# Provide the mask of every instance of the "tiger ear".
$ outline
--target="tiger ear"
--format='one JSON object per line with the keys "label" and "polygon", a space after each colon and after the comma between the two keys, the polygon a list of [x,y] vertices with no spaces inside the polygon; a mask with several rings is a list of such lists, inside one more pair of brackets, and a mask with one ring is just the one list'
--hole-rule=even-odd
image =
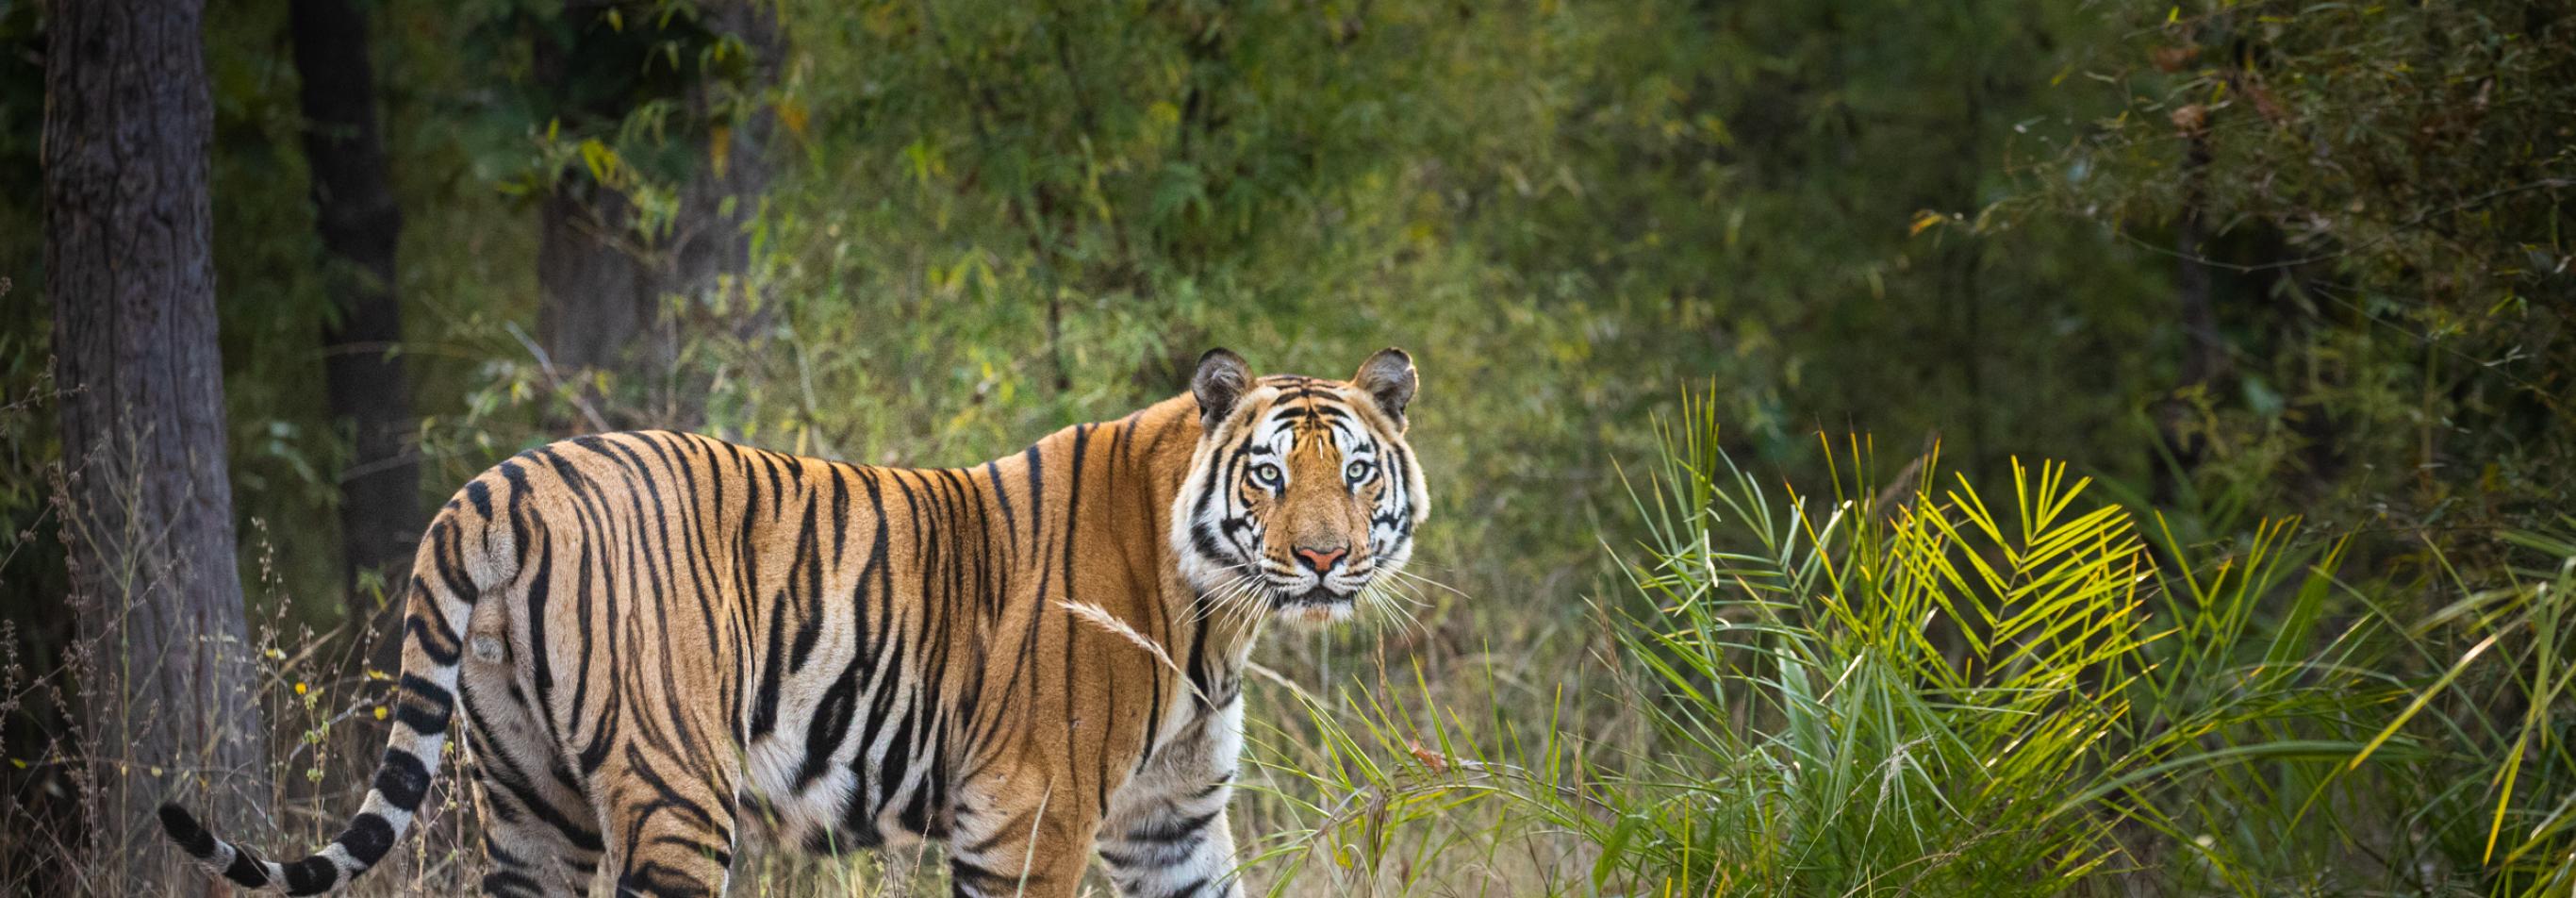
{"label": "tiger ear", "polygon": [[1417,389],[1418,376],[1409,355],[1400,348],[1389,347],[1376,353],[1363,363],[1352,379],[1352,383],[1373,397],[1381,409],[1401,427],[1406,426],[1405,409]]}
{"label": "tiger ear", "polygon": [[1221,347],[1210,350],[1201,357],[1190,385],[1199,406],[1203,429],[1212,432],[1218,423],[1232,412],[1242,394],[1250,385],[1252,378],[1248,365],[1241,357],[1227,349]]}

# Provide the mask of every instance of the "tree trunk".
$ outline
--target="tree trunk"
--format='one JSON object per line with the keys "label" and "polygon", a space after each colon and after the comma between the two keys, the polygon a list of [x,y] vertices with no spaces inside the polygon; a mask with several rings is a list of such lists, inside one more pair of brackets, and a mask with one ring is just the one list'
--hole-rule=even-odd
{"label": "tree trunk", "polygon": [[2152,463],[2151,500],[2160,505],[2170,505],[2180,498],[2183,486],[2201,462],[2207,444],[2192,421],[2210,383],[2218,376],[2225,362],[2214,309],[2204,221],[2207,202],[2207,170],[2213,158],[2206,122],[2194,118],[2185,128],[2186,149],[2181,171],[2184,192],[2182,212],[2176,226],[2176,311],[2184,341],[2177,388],[2153,408],[2160,451]]}
{"label": "tree trunk", "polygon": [[567,374],[585,369],[626,370],[630,359],[658,324],[653,297],[659,286],[642,261],[643,248],[636,246],[631,209],[621,194],[575,176],[570,176],[546,200],[542,212],[538,267],[541,307],[540,332],[552,366]]}
{"label": "tree trunk", "polygon": [[[735,84],[720,84],[714,76],[703,74],[691,92],[691,113],[712,126],[698,155],[700,165],[681,193],[681,206],[670,236],[670,282],[675,294],[713,301],[701,306],[712,322],[736,333],[751,322],[751,299],[744,280],[752,271],[751,227],[773,174],[769,154],[776,122],[765,94],[779,83],[784,44],[774,4],[760,0],[717,0],[700,4],[710,31],[738,38],[751,55],[751,69]],[[727,102],[729,93],[751,98],[751,102]]]}
{"label": "tree trunk", "polygon": [[292,41],[306,126],[304,141],[329,291],[337,314],[323,332],[330,410],[348,433],[354,453],[340,477],[340,522],[351,619],[371,625],[359,637],[370,640],[369,663],[388,672],[397,666],[399,641],[390,637],[400,606],[361,586],[370,573],[402,583],[424,521],[419,496],[419,463],[408,438],[414,423],[403,362],[392,352],[402,333],[395,277],[401,214],[388,183],[386,158],[376,116],[366,20],[348,0],[294,0],[291,9]]}
{"label": "tree trunk", "polygon": [[211,250],[209,171],[211,105],[201,38],[201,0],[65,0],[50,7],[42,174],[56,377],[62,387],[60,432],[68,476],[64,523],[83,647],[75,662],[92,790],[87,797],[93,894],[176,894],[179,854],[160,843],[153,807],[174,797],[240,821],[264,792],[263,730],[250,688],[253,674],[234,552]]}
{"label": "tree trunk", "polygon": [[[738,36],[753,58],[747,84],[725,85],[703,71],[689,92],[690,113],[707,126],[690,173],[676,188],[678,204],[668,228],[645,233],[636,226],[633,206],[621,195],[578,170],[568,173],[544,205],[538,263],[542,343],[559,377],[597,368],[636,388],[617,391],[632,404],[612,404],[601,417],[614,426],[698,427],[703,421],[706,379],[678,369],[683,332],[742,331],[753,323],[744,279],[750,273],[751,247],[747,225],[756,216],[772,172],[766,155],[775,123],[765,103],[719,103],[726,89],[755,95],[778,82],[781,35],[769,5],[752,0],[730,0],[700,6],[707,31]],[[564,48],[540,44],[537,62],[540,78],[558,83],[568,76]],[[593,0],[575,0],[566,7],[577,27],[611,4]],[[631,109],[587,110],[613,118]]]}

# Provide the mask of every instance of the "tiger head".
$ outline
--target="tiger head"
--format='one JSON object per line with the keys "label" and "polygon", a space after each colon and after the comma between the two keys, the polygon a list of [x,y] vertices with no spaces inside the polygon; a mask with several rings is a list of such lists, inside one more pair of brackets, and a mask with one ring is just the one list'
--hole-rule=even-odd
{"label": "tiger head", "polygon": [[1400,593],[1389,589],[1411,554],[1415,530],[1428,513],[1428,499],[1419,467],[1405,440],[1407,407],[1418,382],[1407,353],[1390,347],[1371,356],[1347,382],[1285,375],[1254,377],[1242,357],[1220,348],[1203,355],[1191,384],[1203,428],[1189,474],[1173,506],[1171,537],[1183,577],[1211,603],[1222,609],[1268,610],[1293,623],[1315,626],[1347,620],[1361,603]]}

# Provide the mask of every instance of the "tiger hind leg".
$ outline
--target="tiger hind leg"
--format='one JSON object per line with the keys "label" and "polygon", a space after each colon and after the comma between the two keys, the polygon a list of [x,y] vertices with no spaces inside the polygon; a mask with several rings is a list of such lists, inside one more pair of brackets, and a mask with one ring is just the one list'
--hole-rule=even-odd
{"label": "tiger hind leg", "polygon": [[523,692],[513,684],[506,666],[475,659],[464,670],[464,705],[477,780],[483,794],[485,811],[484,844],[491,868],[481,881],[481,894],[498,898],[574,898],[589,895],[604,847],[594,807],[569,766],[540,725]]}
{"label": "tiger hind leg", "polygon": [[598,852],[583,852],[563,840],[558,830],[524,820],[514,823],[495,823],[486,829],[486,849],[493,868],[481,881],[481,894],[495,898],[587,898],[596,871]]}
{"label": "tiger hind leg", "polygon": [[624,759],[632,766],[613,761],[601,770],[603,781],[624,784],[609,800],[602,819],[609,821],[609,868],[616,873],[615,898],[713,898],[724,894],[731,874],[737,842],[736,812],[738,775],[726,764],[709,773],[658,770],[641,764],[642,752],[629,743]]}

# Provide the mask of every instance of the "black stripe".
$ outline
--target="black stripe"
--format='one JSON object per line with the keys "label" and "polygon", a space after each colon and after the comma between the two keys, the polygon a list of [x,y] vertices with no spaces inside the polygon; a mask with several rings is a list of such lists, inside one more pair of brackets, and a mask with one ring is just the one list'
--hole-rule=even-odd
{"label": "black stripe", "polygon": [[1096,847],[1096,853],[1103,862],[1114,870],[1132,870],[1140,863],[1139,859],[1118,852],[1113,848],[1105,846]]}
{"label": "black stripe", "polygon": [[1150,845],[1171,845],[1196,836],[1223,812],[1223,807],[1205,813],[1175,820],[1163,819],[1149,820],[1129,831],[1124,838],[1129,842]]}
{"label": "black stripe", "polygon": [[416,811],[431,782],[431,775],[423,761],[407,750],[388,748],[373,781],[373,789],[383,796],[389,805],[407,812]]}
{"label": "black stripe", "polygon": [[[814,710],[814,723],[808,727],[804,754],[795,783],[795,789],[800,791],[822,775],[830,764],[831,757],[847,736],[856,702],[857,678],[853,669],[845,669],[840,677],[827,689]],[[857,659],[855,655],[850,662],[854,669]]]}
{"label": "black stripe", "polygon": [[[921,703],[912,701],[905,706],[895,730],[888,735],[886,749],[879,755],[875,779],[878,783],[877,807],[870,809],[872,817],[893,800],[915,762],[915,747],[914,732],[922,710]],[[908,807],[897,816],[906,829],[917,832],[924,828],[920,821],[913,818]],[[892,684],[881,691],[888,693],[904,692],[902,684]]]}
{"label": "black stripe", "polygon": [[285,868],[285,878],[289,895],[317,895],[328,891],[338,884],[340,869],[328,858],[315,854]]}
{"label": "black stripe", "polygon": [[[1071,598],[1076,576],[1076,552],[1079,542],[1080,503],[1085,472],[1084,463],[1092,428],[1089,424],[1075,427],[1069,467],[1068,494],[1065,516],[1066,532],[1059,535],[1063,545],[1062,562],[1064,598]],[[1074,725],[1082,718],[1075,706],[1075,699],[1080,691],[1075,673],[1075,648],[1078,641],[1074,623],[1070,615],[1048,615],[1063,617],[1066,630],[1064,638],[1063,678],[1059,688],[1064,696],[1065,745],[1068,749],[1079,744]],[[1054,598],[1041,593],[1041,600]]]}
{"label": "black stripe", "polygon": [[[551,708],[551,697],[555,683],[548,632],[548,607],[551,600],[551,571],[552,549],[550,538],[548,544],[539,546],[537,564],[524,599],[529,623],[528,642],[530,646],[538,717],[544,723],[551,738],[554,730]],[[527,551],[523,543],[521,551]]]}
{"label": "black stripe", "polygon": [[1007,491],[1003,486],[996,462],[988,462],[985,466],[986,479],[991,486],[990,492],[1002,509],[1006,534],[1014,534],[1017,528],[1015,510]]}
{"label": "black stripe", "polygon": [[513,544],[523,553],[530,544],[528,537],[527,522],[529,516],[524,507],[530,494],[524,470],[512,460],[505,460],[495,467],[501,473],[510,489],[508,510],[513,534]]}
{"label": "black stripe", "polygon": [[[817,506],[816,497],[809,493],[805,498],[803,515],[791,568],[789,591],[785,593],[804,614],[795,639],[788,670],[792,673],[802,673],[821,634],[823,602],[821,586],[822,566],[815,537]],[[796,572],[805,574],[805,589],[799,591],[794,588]],[[791,603],[781,602],[782,609]]]}
{"label": "black stripe", "polygon": [[535,879],[525,874],[503,870],[487,874],[481,881],[479,887],[485,895],[512,898],[523,895],[542,896],[542,887]]}
{"label": "black stripe", "polygon": [[234,858],[224,871],[224,877],[247,888],[262,888],[270,883],[263,865],[255,853],[245,847],[236,846]]}
{"label": "black stripe", "polygon": [[364,869],[380,861],[391,848],[397,835],[387,818],[375,813],[361,813],[353,818],[348,828],[335,840]]}
{"label": "black stripe", "polygon": [[470,603],[476,600],[476,591],[462,566],[462,535],[456,518],[444,517],[432,528],[433,554],[433,568],[452,597]]}
{"label": "black stripe", "polygon": [[492,516],[492,511],[488,485],[478,478],[467,483],[464,492],[480,517],[488,522]]}
{"label": "black stripe", "polygon": [[1044,878],[1033,873],[1024,873],[1016,876],[1001,874],[973,862],[953,857],[950,862],[952,874],[952,886],[962,894],[970,894],[964,890],[971,888],[979,891],[991,887],[1017,889],[1036,892],[1036,886],[1044,882]]}
{"label": "black stripe", "polygon": [[410,693],[418,702],[401,702],[394,713],[397,720],[421,735],[440,735],[446,731],[453,708],[453,697],[447,690],[414,674],[405,673],[398,684],[401,691]]}
{"label": "black stripe", "polygon": [[175,804],[162,804],[158,810],[159,818],[167,834],[192,856],[204,860],[210,860],[218,848],[218,841],[189,812]]}
{"label": "black stripe", "polygon": [[756,741],[767,736],[775,729],[782,682],[781,666],[784,654],[784,602],[782,597],[769,612],[769,625],[763,653],[762,667],[755,685],[756,698],[751,725],[751,739]]}
{"label": "black stripe", "polygon": [[1175,889],[1164,893],[1158,898],[1183,898],[1183,896],[1196,896],[1210,884],[1209,878],[1201,877]]}

